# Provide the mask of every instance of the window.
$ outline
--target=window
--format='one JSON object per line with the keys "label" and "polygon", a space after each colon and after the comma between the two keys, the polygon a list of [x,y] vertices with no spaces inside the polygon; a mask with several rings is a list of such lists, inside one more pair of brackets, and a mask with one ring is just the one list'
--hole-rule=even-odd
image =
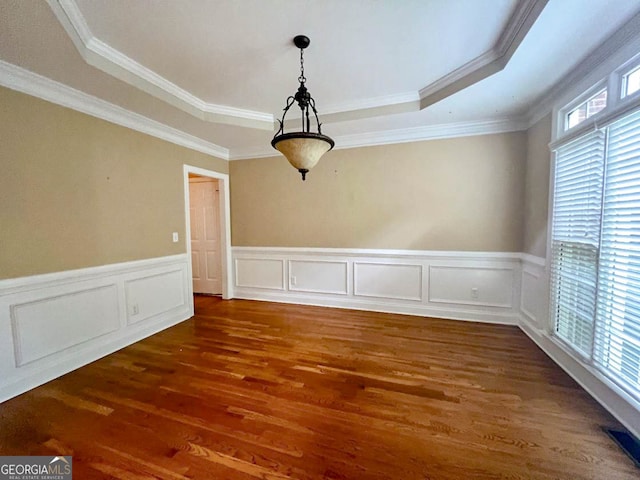
{"label": "window", "polygon": [[551,252],[552,295],[551,312],[554,323],[554,334],[589,362],[640,400],[640,110],[617,120],[606,127],[589,133],[557,149],[554,188]]}
{"label": "window", "polygon": [[552,287],[555,294],[554,314],[555,318],[555,333],[587,358],[591,353],[597,279],[596,263],[598,255],[602,188],[604,145],[604,133],[597,130],[558,150],[556,158],[553,223],[551,251],[552,257]]}
{"label": "window", "polygon": [[578,125],[588,118],[596,114],[602,110],[607,106],[607,90],[605,89],[601,90],[591,97],[570,111],[566,116],[566,128],[569,129]]}
{"label": "window", "polygon": [[623,75],[622,80],[622,96],[623,98],[632,94],[640,90],[640,65],[633,70]]}
{"label": "window", "polygon": [[[560,108],[553,109],[557,115],[554,136],[555,141],[564,138],[575,138],[598,124],[609,124],[612,118],[639,105],[640,99],[640,52],[626,61],[615,70],[610,72],[604,77],[597,78],[595,83],[591,83],[591,87]],[[577,83],[583,84],[592,79],[588,74],[583,81]],[[587,120],[598,115],[592,121]]]}
{"label": "window", "polygon": [[597,317],[601,327],[596,331],[595,346],[595,360],[602,367],[614,373],[617,379],[636,391],[640,390],[640,111],[613,123],[608,131],[607,168],[605,180],[602,217],[600,263],[600,286]]}

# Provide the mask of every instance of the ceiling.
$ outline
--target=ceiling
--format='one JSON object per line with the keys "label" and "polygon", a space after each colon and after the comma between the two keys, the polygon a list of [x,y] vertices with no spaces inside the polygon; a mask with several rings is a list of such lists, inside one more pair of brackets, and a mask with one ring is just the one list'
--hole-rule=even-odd
{"label": "ceiling", "polygon": [[312,43],[305,52],[305,72],[308,87],[316,102],[325,133],[336,139],[336,148],[436,137],[451,132],[478,132],[491,128],[522,129],[529,113],[544,94],[597,46],[640,11],[640,0],[123,0],[0,0],[0,84],[184,144],[229,160],[279,154],[269,146],[287,97],[296,91],[299,72],[299,52],[290,40],[299,33],[309,36]]}

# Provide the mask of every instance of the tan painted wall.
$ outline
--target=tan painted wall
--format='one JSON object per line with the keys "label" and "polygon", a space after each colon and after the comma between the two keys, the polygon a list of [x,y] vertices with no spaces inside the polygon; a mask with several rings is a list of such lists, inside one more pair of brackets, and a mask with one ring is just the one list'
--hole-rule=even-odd
{"label": "tan painted wall", "polygon": [[[7,89],[0,89],[0,278],[10,278],[175,254],[186,252],[183,181],[183,163],[225,173],[229,170],[227,162]],[[173,244],[170,236],[173,231],[180,232],[180,243]]]}
{"label": "tan painted wall", "polygon": [[545,258],[546,253],[548,210],[549,193],[550,153],[548,146],[551,140],[552,119],[550,114],[533,125],[527,132],[527,154],[524,205],[523,252]]}
{"label": "tan painted wall", "polygon": [[325,155],[304,181],[282,156],[230,162],[232,225],[232,245],[237,246],[323,247],[487,251],[521,251],[524,183],[526,155],[526,134],[511,133],[332,151]]}

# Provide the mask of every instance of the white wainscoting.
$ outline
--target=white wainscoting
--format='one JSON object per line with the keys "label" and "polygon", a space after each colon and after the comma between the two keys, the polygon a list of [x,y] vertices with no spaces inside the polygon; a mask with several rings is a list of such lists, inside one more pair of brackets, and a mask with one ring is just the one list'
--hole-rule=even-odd
{"label": "white wainscoting", "polygon": [[321,260],[289,260],[289,291],[314,293],[348,295],[348,263],[345,261],[339,261]]}
{"label": "white wainscoting", "polygon": [[188,277],[188,258],[185,254],[111,265],[0,281],[0,402],[17,395],[188,318],[192,316],[191,281]]}
{"label": "white wainscoting", "polygon": [[488,307],[514,308],[514,304],[513,285],[514,287],[518,268],[514,269],[512,265],[506,266],[484,267],[469,265],[461,266],[431,265],[429,269],[429,279],[430,283],[429,296],[429,301],[433,303],[442,303]]}
{"label": "white wainscoting", "polygon": [[338,307],[476,321],[510,324],[516,325],[520,317],[520,304],[521,254],[494,252],[446,252],[424,251],[252,247],[232,247],[234,267],[234,298],[240,298]]}
{"label": "white wainscoting", "polygon": [[522,316],[522,321],[527,321],[534,329],[546,329],[548,325],[549,311],[549,279],[547,270],[545,267],[545,259],[526,254],[522,254],[521,282],[521,290],[520,309]]}
{"label": "white wainscoting", "polygon": [[353,260],[354,278],[354,296],[396,300],[408,300],[421,302],[423,298],[423,265],[419,264],[394,263],[384,263],[368,261]]}
{"label": "white wainscoting", "polygon": [[285,290],[285,259],[279,259],[244,258],[234,262],[235,286],[247,288],[275,290]]}

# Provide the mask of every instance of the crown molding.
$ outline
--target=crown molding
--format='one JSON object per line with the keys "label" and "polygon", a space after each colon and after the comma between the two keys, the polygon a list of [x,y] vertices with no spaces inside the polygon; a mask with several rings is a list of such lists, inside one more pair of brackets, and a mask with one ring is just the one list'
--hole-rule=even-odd
{"label": "crown molding", "polygon": [[498,57],[506,57],[505,65],[506,64],[527,34],[548,2],[548,0],[524,0],[519,2],[502,32],[494,48]]}
{"label": "crown molding", "polygon": [[282,154],[269,146],[264,146],[258,147],[253,147],[233,149],[230,150],[230,154],[229,161],[234,161],[254,159],[273,157],[282,156]]}
{"label": "crown molding", "polygon": [[547,115],[551,113],[552,107],[547,103],[546,98],[540,98],[540,102],[536,103],[533,103],[531,108],[527,110],[526,115],[528,128],[530,128],[541,120]]}
{"label": "crown molding", "polygon": [[[0,85],[50,102],[65,107],[159,138],[184,147],[226,160],[237,160],[278,156],[280,154],[266,145],[262,147],[230,150],[168,126],[45,77],[0,60]],[[342,149],[449,138],[510,132],[527,129],[527,123],[520,117],[491,120],[444,124],[340,136],[335,138],[337,149]]]}
{"label": "crown molding", "polygon": [[98,39],[92,33],[76,3],[72,0],[46,0],[54,14],[62,25],[85,62],[151,95],[204,121],[268,130],[273,130],[275,120],[272,114],[207,103]]}
{"label": "crown molding", "polygon": [[179,130],[125,109],[35,73],[0,60],[0,85],[47,101],[68,108],[159,138],[163,140],[225,160],[229,160],[229,150],[225,148],[185,133]]}
{"label": "crown molding", "polygon": [[511,57],[541,13],[549,0],[521,0],[509,19],[498,40],[491,49],[455,70],[423,88],[419,92],[421,110],[476,83],[504,69]]}
{"label": "crown molding", "polygon": [[421,110],[444,99],[493,74],[500,70],[497,63],[499,59],[493,48],[423,88],[419,91],[420,105]]}
{"label": "crown molding", "polygon": [[[103,42],[94,36],[74,0],[46,0],[73,42],[83,59],[89,64],[151,95],[204,121],[268,130],[274,130],[275,119],[272,114],[207,103]],[[503,69],[546,4],[548,0],[520,0],[497,41],[491,49],[417,92],[408,92],[381,97],[371,98],[332,106],[323,113],[323,123],[340,122],[421,110]]]}
{"label": "crown molding", "polygon": [[[472,122],[464,122],[424,126],[411,128],[372,132],[334,137],[336,146],[334,150],[403,143],[442,139],[523,131],[527,129],[526,119],[522,117],[506,117],[508,118],[495,119]],[[281,154],[265,145],[264,148],[235,149],[231,151],[229,161],[262,158],[278,156]]]}
{"label": "crown molding", "polygon": [[403,129],[348,135],[336,138],[336,149],[350,148],[412,142],[441,139],[521,131],[526,129],[526,122],[520,117],[507,118],[433,125]]}

